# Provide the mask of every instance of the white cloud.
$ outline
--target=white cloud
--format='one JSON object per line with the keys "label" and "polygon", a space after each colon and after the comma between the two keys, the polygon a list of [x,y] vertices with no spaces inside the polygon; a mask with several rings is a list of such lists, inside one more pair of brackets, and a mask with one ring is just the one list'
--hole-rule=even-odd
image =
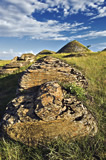
{"label": "white cloud", "polygon": [[106,48],[106,42],[101,42],[103,43],[98,43],[94,44],[90,47],[95,48],[96,48],[96,49],[101,51],[102,50]]}
{"label": "white cloud", "polygon": [[[75,32],[88,29],[91,27],[87,27],[82,23],[78,23],[76,22],[72,24],[68,23],[60,23],[59,21],[53,20],[49,20],[43,21],[37,20],[32,17],[32,13],[36,11],[44,12],[48,10],[50,12],[59,12],[59,8],[63,9],[64,16],[66,16],[69,14],[77,13],[80,11],[88,11],[89,15],[93,13],[89,13],[89,11],[88,7],[95,8],[97,9],[98,6],[103,4],[104,0],[88,0],[90,1],[82,0],[81,1],[75,0],[67,0],[63,1],[57,0],[45,0],[45,4],[44,1],[34,0],[0,0],[0,36],[3,37],[22,37],[27,36],[34,39],[55,39],[64,40],[68,37],[64,36],[63,32],[71,31]],[[102,15],[102,17],[105,13],[105,6],[104,8],[100,7],[99,10],[99,16]]]}
{"label": "white cloud", "polygon": [[[28,36],[33,39],[55,39],[64,40],[67,38],[61,33],[64,31],[66,32],[79,26],[83,25],[83,23],[78,23],[76,22],[72,24],[68,23],[60,23],[59,21],[53,20],[47,20],[44,22],[39,21],[33,18],[31,15],[34,11],[40,7],[40,9],[44,9],[47,8],[48,5],[41,2],[36,1],[32,0],[27,0],[27,2],[24,0],[22,1],[18,0],[12,1],[14,0],[3,0],[9,4],[6,3],[6,6],[1,3],[3,2],[1,1],[0,3],[3,5],[0,5],[0,36],[3,37],[21,37]],[[51,6],[53,6],[54,2],[53,5],[51,2]],[[49,5],[49,0],[48,3]],[[56,1],[59,2],[61,1]],[[36,3],[34,3],[35,1]],[[36,4],[36,6],[34,5]]]}
{"label": "white cloud", "polygon": [[104,17],[106,16],[106,7],[101,8],[100,6],[98,9],[99,14],[98,12],[98,15],[95,16],[90,19],[94,19]]}
{"label": "white cloud", "polygon": [[[44,22],[36,21],[38,20],[34,19],[33,18],[31,15],[34,11],[40,5],[43,9],[48,5],[43,5],[43,3],[36,1],[37,3],[37,5],[31,5],[32,2],[36,2],[32,0],[28,0],[27,2],[24,0],[23,1],[17,0],[16,1],[10,0],[6,0],[4,1],[13,2],[12,5],[10,2],[7,6],[3,5],[0,5],[0,36],[7,37],[18,37],[29,36],[33,38],[40,39],[45,38],[54,38],[58,36],[63,36],[59,33],[62,31],[66,31],[69,30],[70,26],[70,24],[68,23],[62,23],[62,24],[57,21],[53,20],[48,20]],[[13,4],[17,4],[17,8],[16,5]],[[0,3],[2,3],[1,1]]]}
{"label": "white cloud", "polygon": [[7,60],[12,58],[10,57],[14,57],[18,55],[19,54],[13,51],[15,50],[11,49],[7,51],[0,51],[0,59]]}
{"label": "white cloud", "polygon": [[75,23],[71,25],[71,28],[77,27],[83,25],[85,23],[81,23],[75,22]]}
{"label": "white cloud", "polygon": [[92,16],[96,14],[92,13],[88,13],[90,12],[84,14],[87,16]]}
{"label": "white cloud", "polygon": [[85,34],[78,35],[76,36],[72,36],[70,39],[70,40],[75,39],[86,38],[93,39],[99,37],[106,37],[106,30],[102,31],[89,31],[89,33]]}
{"label": "white cloud", "polygon": [[[49,12],[56,11],[54,12],[59,12],[59,8],[63,9],[64,15],[67,16],[69,14],[75,14],[79,12],[80,11],[84,11],[89,14],[93,14],[91,10],[88,8],[91,7],[92,9],[96,9],[99,13],[99,10],[100,12],[99,7],[103,8],[101,6],[104,4],[105,0],[88,0],[90,1],[84,0],[79,1],[77,0],[63,0],[65,1],[59,0],[47,0],[43,1],[39,0],[26,0],[28,1],[24,0],[1,0],[1,4],[2,4],[6,2],[7,4],[7,1],[9,6],[9,3],[11,7],[16,6],[17,4],[18,8],[22,9],[22,10],[24,13],[33,12],[37,10],[41,11],[41,12],[45,10],[45,11],[48,10]],[[7,5],[6,6],[7,8]]]}
{"label": "white cloud", "polygon": [[82,27],[84,26],[76,28],[71,29],[71,32],[74,33],[79,32],[77,31],[81,31],[84,30],[82,31],[92,28],[90,26],[88,27]]}
{"label": "white cloud", "polygon": [[[63,8],[64,16],[66,16],[70,14],[76,14],[80,11],[84,14],[88,16],[92,16],[95,14],[96,11],[97,16],[96,17],[95,15],[93,19],[102,17],[106,16],[106,12],[105,7],[102,7],[103,3],[104,5],[105,0],[81,0],[82,1],[78,0],[66,0],[62,1],[58,0],[51,1],[53,0],[45,0],[46,4],[48,4],[48,8],[49,6],[52,7],[56,7],[57,5],[57,8]],[[93,11],[95,10],[95,12]]]}
{"label": "white cloud", "polygon": [[[55,6],[55,3],[58,7],[59,9],[59,7],[63,8],[64,14],[65,16],[69,14],[76,14],[80,11],[84,14],[88,13],[88,14],[92,15],[91,14],[93,15],[94,14],[93,11],[94,8],[96,12],[99,12],[99,7],[104,4],[105,0],[88,0],[90,1],[84,0],[79,1],[77,0],[72,0],[58,1],[60,0],[56,1],[58,0],[53,1],[51,0],[46,0],[47,4],[49,1],[49,5]],[[55,2],[57,1],[57,3]]]}
{"label": "white cloud", "polygon": [[8,49],[10,50],[0,51],[0,60],[8,60],[12,59],[16,56],[20,56],[19,57],[24,53],[30,53],[35,54],[32,50],[21,52],[14,51],[13,49]]}

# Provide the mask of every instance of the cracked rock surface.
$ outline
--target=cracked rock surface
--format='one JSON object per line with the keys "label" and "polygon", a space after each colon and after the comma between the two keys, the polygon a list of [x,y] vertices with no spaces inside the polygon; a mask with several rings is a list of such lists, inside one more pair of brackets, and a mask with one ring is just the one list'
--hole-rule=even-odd
{"label": "cracked rock surface", "polygon": [[7,105],[6,112],[3,118],[2,123],[2,128],[10,137],[14,139],[30,145],[35,145],[39,141],[43,141],[46,139],[58,138],[56,137],[61,136],[64,138],[71,138],[85,136],[89,134],[93,136],[97,131],[97,125],[95,119],[92,115],[82,103],[81,101],[77,100],[76,96],[71,94],[67,99],[65,96],[66,91],[61,87],[60,82],[64,82],[75,83],[81,87],[85,88],[87,87],[87,83],[86,79],[82,73],[76,70],[64,62],[58,59],[50,57],[46,57],[30,66],[23,74],[20,80],[18,89],[17,90],[17,96]]}

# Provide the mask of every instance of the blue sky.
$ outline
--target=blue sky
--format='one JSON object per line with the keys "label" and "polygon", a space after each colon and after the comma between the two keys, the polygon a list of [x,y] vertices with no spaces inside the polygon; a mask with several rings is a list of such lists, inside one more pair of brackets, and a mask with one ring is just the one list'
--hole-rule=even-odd
{"label": "blue sky", "polygon": [[95,51],[99,51],[106,48],[106,0],[0,0],[0,59],[11,59],[16,56],[20,56],[22,53],[26,53],[30,52],[36,54],[42,50],[45,49],[57,51],[67,43],[73,40],[77,40],[86,46],[91,44],[91,50]]}

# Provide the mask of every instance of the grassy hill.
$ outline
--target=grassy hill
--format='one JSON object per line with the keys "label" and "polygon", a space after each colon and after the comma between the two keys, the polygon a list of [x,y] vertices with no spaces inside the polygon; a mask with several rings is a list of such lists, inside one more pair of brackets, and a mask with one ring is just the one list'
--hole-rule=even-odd
{"label": "grassy hill", "polygon": [[[47,145],[41,144],[38,146],[31,148],[33,147],[25,146],[25,145],[18,142],[13,141],[8,138],[2,139],[1,137],[0,144],[0,159],[3,160],[7,159],[8,160],[42,160],[105,160],[106,156],[105,149],[105,121],[106,91],[106,53],[105,51],[103,52],[98,52],[94,53],[92,52],[88,52],[86,56],[78,57],[73,57],[67,56],[71,54],[72,53],[64,53],[50,54],[50,56],[56,57],[61,59],[81,71],[86,77],[89,83],[89,85],[87,91],[89,96],[83,102],[95,117],[98,123],[98,127],[99,129],[97,135],[94,137],[85,137],[79,140],[70,140],[66,143],[60,138],[51,142]],[[6,104],[5,100],[8,99],[9,102],[15,95],[14,96],[16,87],[17,89],[18,77],[19,79],[21,73],[19,72],[20,73],[15,73],[12,75],[6,75],[5,77],[1,77],[0,80],[0,87],[1,95],[5,94],[5,97],[1,99],[0,111],[1,115],[3,115],[5,110]],[[39,53],[36,58],[36,60],[46,55],[46,54],[39,55]],[[11,92],[11,96],[9,95]]]}
{"label": "grassy hill", "polygon": [[81,53],[86,52],[90,52],[90,50],[82,44],[79,42],[75,40],[73,41],[72,41],[67,44],[60,49],[57,53],[66,53],[77,52],[81,52],[79,53],[83,52]]}
{"label": "grassy hill", "polygon": [[56,54],[56,52],[48,50],[43,50],[37,54],[40,55],[45,55],[46,54],[47,55],[52,54]]}

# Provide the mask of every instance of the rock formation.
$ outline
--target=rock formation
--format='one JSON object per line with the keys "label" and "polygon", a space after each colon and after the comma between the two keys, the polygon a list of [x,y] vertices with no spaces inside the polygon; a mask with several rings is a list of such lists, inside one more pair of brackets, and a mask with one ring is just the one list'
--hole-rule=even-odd
{"label": "rock formation", "polygon": [[65,53],[78,52],[81,54],[81,53],[88,52],[88,51],[91,52],[89,49],[79,42],[75,40],[73,41],[72,41],[67,44],[58,51],[57,53]]}
{"label": "rock formation", "polygon": [[10,74],[22,67],[26,66],[27,65],[35,60],[35,55],[28,53],[30,54],[22,54],[22,56],[20,57],[17,56],[13,58],[9,64],[7,64],[0,69],[0,74]]}
{"label": "rock formation", "polygon": [[23,143],[30,145],[34,145],[42,141],[49,140],[53,138],[58,138],[60,135],[63,139],[79,137],[85,136],[89,134],[93,136],[97,131],[97,125],[95,120],[91,113],[87,109],[82,103],[82,102],[77,99],[75,95],[67,93],[67,91],[61,86],[61,82],[64,83],[75,83],[79,86],[85,88],[87,87],[87,82],[84,76],[79,72],[64,62],[58,59],[51,57],[44,57],[30,66],[23,74],[20,80],[18,89],[17,90],[17,96],[7,105],[6,112],[3,118],[2,125],[3,130],[12,138]]}
{"label": "rock formation", "polygon": [[20,58],[22,60],[32,62],[35,60],[35,55],[30,53],[26,53],[28,54],[22,54]]}

